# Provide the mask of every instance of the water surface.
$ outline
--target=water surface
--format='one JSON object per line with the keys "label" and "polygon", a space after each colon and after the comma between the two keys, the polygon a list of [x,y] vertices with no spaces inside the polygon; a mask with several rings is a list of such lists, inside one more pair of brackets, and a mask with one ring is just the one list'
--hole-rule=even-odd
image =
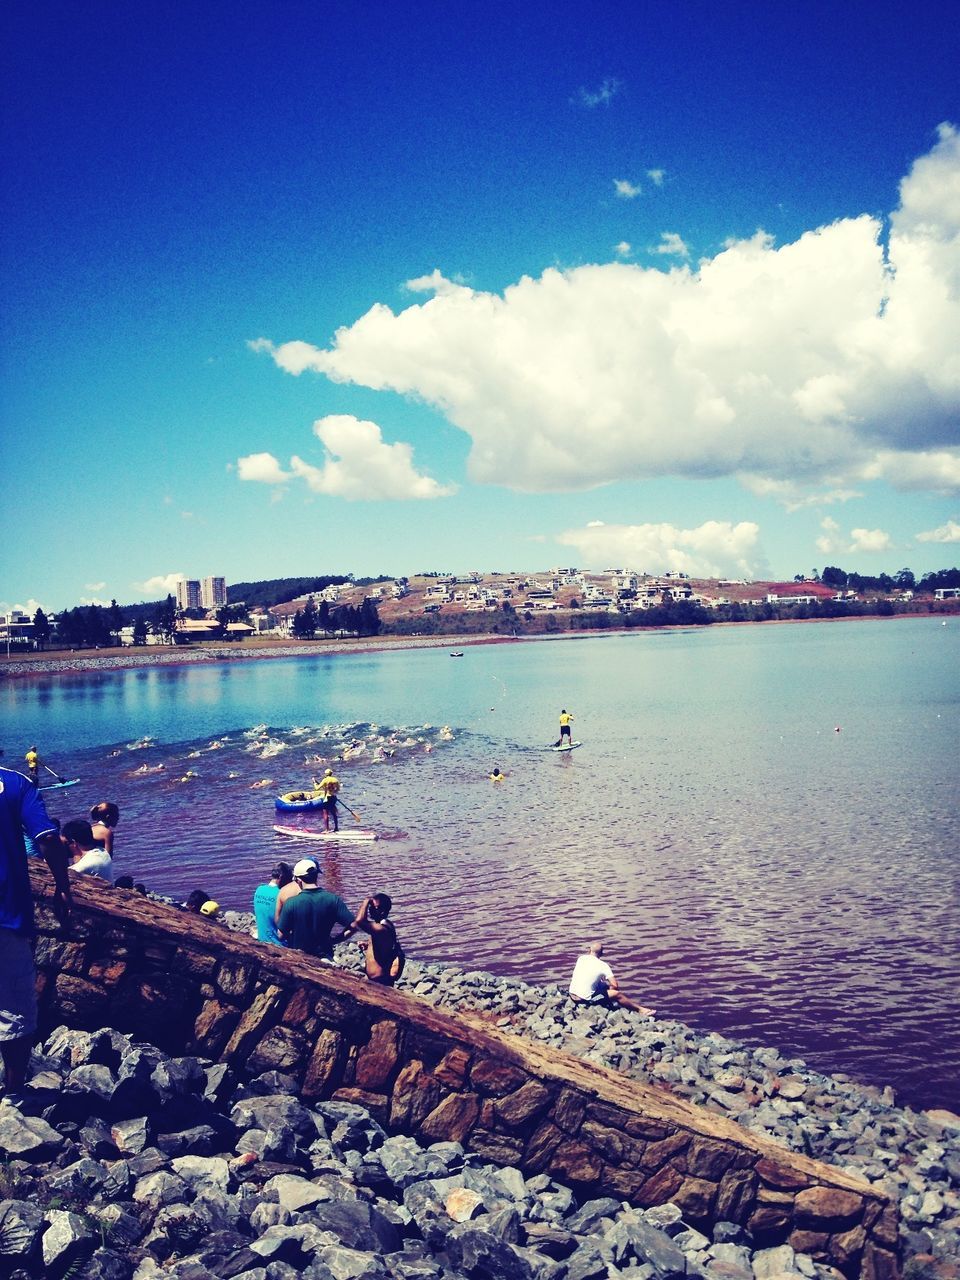
{"label": "water surface", "polygon": [[[273,790],[298,787],[347,741],[368,744],[353,760],[335,762],[349,804],[386,838],[324,854],[325,880],[352,904],[377,887],[392,892],[398,926],[410,955],[542,981],[564,981],[582,944],[601,935],[624,988],[665,1015],[803,1056],[813,1066],[896,1087],[903,1101],[960,1108],[960,909],[957,825],[960,625],[934,618],[831,624],[718,627],[468,647],[459,659],[440,649],[148,669],[6,683],[0,689],[7,763],[34,741],[60,771],[80,774],[82,785],[54,796],[50,808],[65,819],[104,797],[121,803],[117,869],[179,896],[203,886],[225,906],[248,908],[252,890],[279,855],[292,860],[308,847],[274,835]],[[571,709],[582,749],[561,757],[548,751],[562,706]],[[393,754],[374,762],[373,747],[389,734]],[[487,780],[494,764],[509,774],[502,785]]]}

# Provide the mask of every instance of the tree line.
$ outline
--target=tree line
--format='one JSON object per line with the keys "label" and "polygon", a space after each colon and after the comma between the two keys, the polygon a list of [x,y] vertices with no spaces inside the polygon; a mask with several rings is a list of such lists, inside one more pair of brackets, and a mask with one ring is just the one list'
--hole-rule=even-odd
{"label": "tree line", "polygon": [[[857,592],[876,591],[888,594],[894,590],[919,592],[932,594],[935,590],[960,587],[960,569],[955,567],[926,573],[918,580],[911,568],[902,568],[893,575],[885,573],[875,576],[864,575],[854,572],[848,572],[837,566],[826,566],[814,579],[837,590],[852,590]],[[794,580],[803,581],[802,575]]]}
{"label": "tree line", "polygon": [[294,636],[301,639],[314,639],[317,634],[341,631],[362,636],[372,636],[381,633],[381,624],[378,611],[374,602],[366,598],[360,607],[349,605],[332,607],[326,600],[317,605],[310,599],[302,609],[296,611],[291,625]]}

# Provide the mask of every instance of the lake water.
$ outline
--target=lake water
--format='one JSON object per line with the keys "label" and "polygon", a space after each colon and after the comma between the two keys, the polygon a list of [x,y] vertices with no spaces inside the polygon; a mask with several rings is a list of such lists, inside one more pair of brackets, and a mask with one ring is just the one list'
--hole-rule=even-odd
{"label": "lake water", "polygon": [[[312,847],[274,834],[273,791],[301,787],[327,758],[336,763],[346,802],[385,838],[321,854],[325,880],[353,905],[376,887],[392,893],[399,931],[410,955],[542,981],[565,981],[581,946],[600,935],[625,990],[666,1016],[802,1056],[813,1066],[896,1087],[902,1102],[960,1110],[960,845],[957,820],[960,623],[913,619],[835,624],[760,625],[633,633],[467,647],[460,659],[441,649],[156,668],[0,684],[5,762],[13,765],[32,741],[57,769],[83,779],[74,790],[47,793],[52,813],[65,819],[108,797],[122,806],[116,869],[177,896],[202,886],[224,906],[248,909],[252,891],[279,856],[291,861]],[[571,710],[582,749],[562,756],[548,751],[562,706]],[[335,759],[349,742],[367,745],[345,763]],[[316,815],[292,815],[294,825],[318,826]],[[488,781],[494,764],[509,775],[501,785]]]}

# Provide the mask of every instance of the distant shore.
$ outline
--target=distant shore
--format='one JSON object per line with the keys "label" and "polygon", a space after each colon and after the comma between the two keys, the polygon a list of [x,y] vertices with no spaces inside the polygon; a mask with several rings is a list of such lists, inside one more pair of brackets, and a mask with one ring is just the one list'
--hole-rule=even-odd
{"label": "distant shore", "polygon": [[[59,676],[86,675],[102,671],[264,659],[320,656],[434,648],[457,650],[484,645],[646,633],[646,629],[612,627],[517,635],[486,633],[419,636],[389,635],[308,641],[249,639],[242,642],[188,646],[156,645],[31,653],[8,657],[0,652],[0,680]],[[850,617],[753,620],[711,623],[714,627],[766,626],[875,621],[877,615],[858,615]],[[663,631],[690,630],[690,623],[656,628]],[[902,613],[882,621],[924,616],[918,613]]]}
{"label": "distant shore", "polygon": [[[48,676],[88,674],[98,671],[278,658],[307,657],[424,648],[443,648],[460,649],[479,645],[515,641],[513,636],[485,634],[473,636],[376,636],[334,640],[267,642],[247,641],[217,645],[205,644],[193,647],[160,645],[35,653],[8,658],[0,654],[0,680]],[[538,639],[543,637],[532,636],[519,639]]]}

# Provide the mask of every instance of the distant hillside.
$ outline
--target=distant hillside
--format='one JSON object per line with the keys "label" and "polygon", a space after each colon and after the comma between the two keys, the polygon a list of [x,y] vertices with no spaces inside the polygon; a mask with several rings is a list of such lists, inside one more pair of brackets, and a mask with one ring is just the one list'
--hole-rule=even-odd
{"label": "distant hillside", "polygon": [[228,604],[244,603],[250,608],[258,607],[268,608],[276,604],[288,602],[311,592],[319,592],[332,585],[351,584],[355,581],[352,575],[328,575],[313,577],[294,577],[232,584],[227,587]]}

